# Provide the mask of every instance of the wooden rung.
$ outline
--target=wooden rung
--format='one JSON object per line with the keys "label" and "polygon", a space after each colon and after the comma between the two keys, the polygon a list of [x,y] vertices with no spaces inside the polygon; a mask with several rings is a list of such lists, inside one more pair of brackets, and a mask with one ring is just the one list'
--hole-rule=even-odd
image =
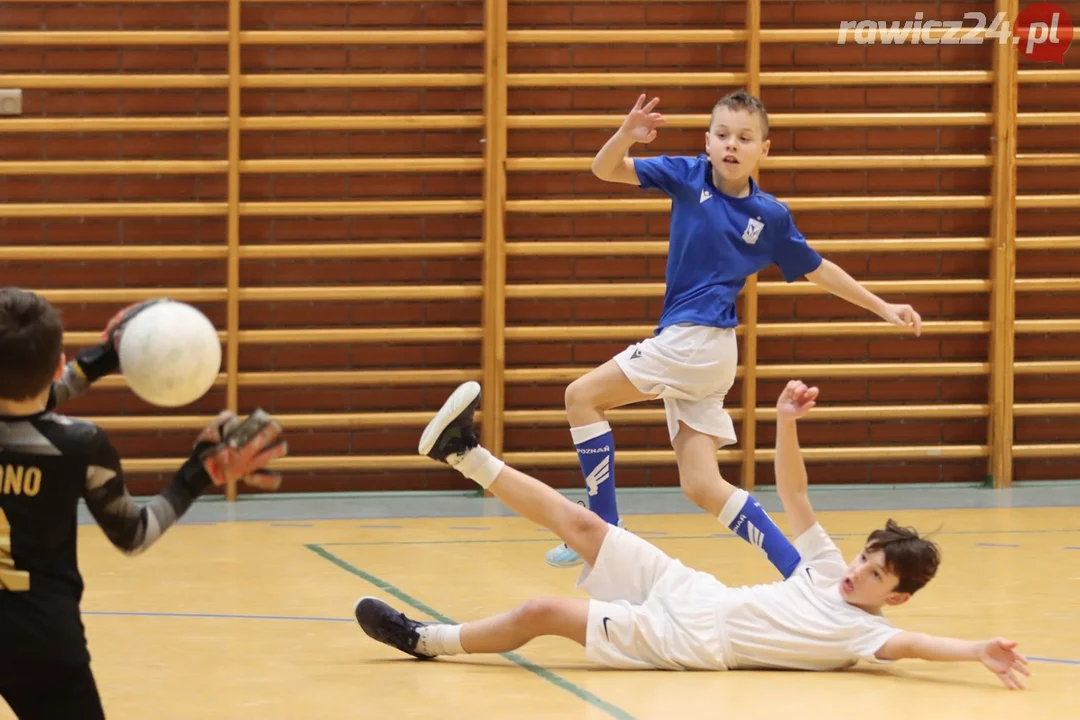
{"label": "wooden rung", "polygon": [[1013,445],[1012,454],[1014,458],[1030,458],[1039,459],[1073,457],[1080,457],[1080,443],[1056,443],[1052,444],[1037,444]]}
{"label": "wooden rung", "polygon": [[313,30],[291,31],[240,31],[239,36],[240,42],[245,45],[407,45],[415,46],[441,44],[477,44],[485,42],[485,32],[481,30],[411,30]]}
{"label": "wooden rung", "polygon": [[1016,319],[1015,324],[1016,333],[1040,334],[1047,333],[1071,333],[1080,331],[1080,318],[1053,318],[1049,319]]}
{"label": "wooden rung", "polygon": [[480,87],[484,85],[484,76],[480,73],[302,73],[295,74],[278,73],[244,74],[240,79],[240,86],[245,89],[326,88],[430,88],[444,87],[453,88]]}
{"label": "wooden rung", "polygon": [[[507,41],[512,44],[551,44],[562,45],[591,43],[644,45],[658,43],[695,44],[695,43],[714,44],[744,42],[749,34],[745,30],[707,29],[644,29],[622,30],[587,30],[560,29],[556,30],[508,30]],[[833,31],[833,39],[836,40],[836,31]]]}
{"label": "wooden rung", "polygon": [[1071,250],[1080,249],[1080,235],[1076,235],[1066,236],[1057,236],[1019,237],[1016,240],[1017,250]]}
{"label": "wooden rung", "polygon": [[47,89],[156,89],[223,89],[228,87],[228,76],[217,74],[148,74],[126,73],[94,74],[35,74],[30,73],[0,75],[0,87],[15,87],[34,90]]}
{"label": "wooden rung", "polygon": [[100,132],[174,132],[223,131],[228,129],[228,117],[198,116],[148,117],[104,117],[93,117],[6,118],[0,124],[0,133],[77,133]]}
{"label": "wooden rung", "polygon": [[1071,292],[1080,291],[1080,278],[1074,277],[1065,277],[1061,278],[1015,278],[1015,288],[1017,292],[1033,293],[1056,292]]}
{"label": "wooden rung", "polygon": [[1017,209],[1057,209],[1074,210],[1080,207],[1080,194],[1042,194],[1038,195],[1019,195],[1015,198]]}
{"label": "wooden rung", "polygon": [[858,85],[863,86],[898,85],[927,85],[984,84],[993,82],[993,72],[977,70],[943,70],[927,71],[791,71],[761,72],[760,77],[761,86],[837,86]]}
{"label": "wooden rung", "polygon": [[603,87],[607,88],[620,87],[632,88],[649,87],[675,87],[728,86],[745,84],[748,76],[742,72],[699,72],[617,73],[589,72],[564,72],[562,73],[508,73],[506,77],[507,88],[516,88],[555,87],[562,88],[585,87]]}
{"label": "wooden rung", "polygon": [[[935,195],[931,196],[888,196],[786,197],[781,199],[792,211],[819,211],[907,209],[917,207],[923,210],[939,209],[944,210],[986,209],[991,207],[991,195]],[[593,199],[560,198],[556,199],[506,200],[506,212],[539,214],[586,213],[653,213],[670,212],[671,200],[664,198],[650,199],[597,198]],[[1080,203],[1080,196],[1021,196],[1017,198],[1018,207],[1068,207],[1066,199],[1076,197]]]}
{"label": "wooden rung", "polygon": [[313,130],[400,130],[437,129],[479,129],[484,127],[484,117],[480,115],[439,115],[422,113],[413,115],[386,115],[300,116],[281,115],[269,116],[252,116],[240,118],[239,125],[241,130],[252,131]]}
{"label": "wooden rung", "polygon": [[127,175],[166,174],[210,174],[228,172],[228,161],[200,160],[122,160],[103,161],[0,161],[0,175]]}
{"label": "wooden rung", "polygon": [[[389,216],[439,215],[450,214],[475,214],[482,213],[484,209],[484,200],[408,200],[386,201],[283,201],[243,202],[239,203],[240,214],[247,216],[320,216],[329,215],[370,216],[374,215]],[[3,216],[4,206],[0,205],[0,216]]]}
{"label": "wooden rung", "polygon": [[417,370],[376,370],[244,372],[238,373],[238,383],[244,387],[284,387],[289,388],[315,386],[362,386],[383,385],[404,386],[456,384],[481,379],[481,371],[469,369],[446,369],[426,368]]}
{"label": "wooden rung", "polygon": [[483,255],[483,246],[481,242],[449,242],[354,243],[316,243],[241,245],[239,252],[242,260],[301,258],[306,259],[336,259],[359,258],[375,259],[413,257],[473,257]]}
{"label": "wooden rung", "polygon": [[243,160],[239,162],[239,172],[252,174],[281,173],[309,174],[314,173],[352,173],[356,172],[393,173],[468,172],[482,170],[485,162],[482,157],[470,157],[450,158],[428,157],[404,158],[392,158],[315,158]]}
{"label": "wooden rung", "polygon": [[[1023,167],[1065,167],[1080,166],[1080,153],[1019,153],[1017,156],[1017,165]],[[1078,113],[1078,118],[1076,124],[1080,124],[1080,113]]]}
{"label": "wooden rung", "polygon": [[[698,72],[614,73],[572,72],[568,73],[508,73],[507,86],[512,88],[527,87],[665,87],[729,86],[744,84],[748,75],[737,72]],[[983,84],[993,82],[992,71],[968,70],[947,70],[943,71],[851,71],[761,72],[760,77],[761,86],[839,86],[858,85],[869,86],[892,85],[928,85]]]}
{"label": "wooden rung", "polygon": [[[857,112],[853,113],[783,113],[769,114],[770,126],[774,128],[797,127],[866,127],[983,126],[990,125],[993,119],[992,112],[939,112],[873,113]],[[618,128],[624,119],[622,115],[587,114],[553,115],[508,115],[507,124],[508,129],[571,129]],[[708,126],[709,114],[666,114],[666,127],[702,129]]]}
{"label": "wooden rung", "polygon": [[1017,115],[1018,126],[1071,126],[1080,124],[1080,112],[1022,112]]}
{"label": "wooden rung", "polygon": [[[662,256],[667,254],[669,242],[652,240],[554,241],[527,240],[506,243],[507,255],[516,257],[553,256],[569,257],[578,256]],[[943,252],[960,252],[988,250],[992,244],[990,238],[962,237],[958,238],[854,238],[841,240],[809,239],[809,243],[816,249],[825,254],[838,253],[899,253],[938,251]]]}
{"label": "wooden rung", "polygon": [[104,31],[8,31],[0,32],[0,46],[6,47],[17,46],[73,46],[77,47],[92,46],[167,46],[186,45],[190,46],[223,45],[228,43],[229,31],[217,30],[183,31],[169,30]]}
{"label": "wooden rung", "polygon": [[393,344],[439,342],[475,342],[482,339],[483,331],[478,327],[450,327],[430,326],[426,327],[335,328],[307,329],[242,330],[237,335],[239,342],[249,344],[278,344],[342,343],[384,343]]}
{"label": "wooden rung", "polygon": [[1080,70],[1072,69],[1053,70],[1020,70],[1017,72],[1018,82],[1026,84],[1040,84],[1045,83],[1052,84],[1059,83],[1063,84],[1080,83]]}
{"label": "wooden rung", "polygon": [[227,290],[223,288],[204,287],[190,288],[179,288],[132,287],[128,288],[89,288],[67,289],[40,289],[34,291],[52,303],[63,304],[75,303],[112,304],[120,305],[137,302],[157,297],[169,297],[175,300],[185,302],[224,302],[227,298]]}
{"label": "wooden rung", "polygon": [[482,286],[444,285],[391,285],[369,286],[362,285],[334,286],[313,285],[290,287],[275,286],[259,287],[244,287],[237,290],[241,301],[288,302],[338,301],[369,302],[434,300],[441,301],[480,299],[484,295]]}
{"label": "wooden rung", "polygon": [[[355,343],[360,344],[370,343],[403,344],[434,342],[475,342],[482,339],[482,327],[432,327],[321,328],[317,329],[302,328],[265,330],[240,330],[237,334],[237,340],[242,344],[261,345],[266,344],[279,345]],[[100,342],[100,331],[65,331],[64,340],[66,347],[79,347]],[[221,343],[226,341],[225,331],[219,331],[218,336]]]}
{"label": "wooden rung", "polygon": [[1014,365],[1014,372],[1019,375],[1038,375],[1045,374],[1049,375],[1066,374],[1080,374],[1080,361],[1017,361]]}
{"label": "wooden rung", "polygon": [[[240,300],[270,302],[357,301],[373,302],[434,300],[443,301],[482,298],[482,288],[478,286],[444,285],[333,286],[314,285],[293,287],[272,286],[264,287],[243,287],[237,291]],[[132,303],[155,297],[166,297],[185,302],[203,301],[208,302],[227,300],[227,289],[206,287],[192,288],[134,288],[43,289],[38,292],[53,303]]]}
{"label": "wooden rung", "polygon": [[1013,405],[1013,414],[1017,417],[1069,416],[1080,415],[1080,402],[1049,402],[1045,403],[1018,403]]}
{"label": "wooden rung", "polygon": [[[770,156],[763,159],[760,166],[763,170],[813,169],[818,170],[841,169],[872,170],[893,169],[940,168],[979,168],[992,166],[991,155],[977,154],[961,155],[957,154],[911,155],[890,154],[886,155],[800,155]],[[506,165],[507,171],[526,172],[553,172],[590,171],[592,156],[565,156],[561,157],[531,157],[507,158]]]}
{"label": "wooden rung", "polygon": [[[618,283],[597,282],[593,283],[559,283],[507,285],[505,292],[508,299],[610,298],[663,297],[665,290],[664,283]],[[991,281],[976,279],[958,279],[954,280],[897,280],[863,281],[862,285],[873,293],[936,294],[987,293],[991,288]],[[824,290],[809,282],[804,281],[795,283],[777,282],[759,282],[757,286],[759,296],[801,296],[827,294]],[[1046,291],[1070,287],[1080,288],[1080,280],[1064,278],[1053,280],[1060,284]],[[1032,281],[1023,283],[1023,288],[1029,291],[1038,291],[1032,283],[1039,281]],[[1018,290],[1022,285],[1017,281]]]}
{"label": "wooden rung", "polygon": [[41,262],[54,261],[107,261],[124,260],[223,259],[227,257],[228,249],[223,245],[104,245],[0,246],[0,260],[11,261],[17,260]]}
{"label": "wooden rung", "polygon": [[63,217],[200,217],[223,216],[227,213],[227,203],[207,202],[173,203],[161,202],[134,203],[114,202],[90,203],[46,203],[0,203],[0,217],[7,218],[46,217],[52,218]]}

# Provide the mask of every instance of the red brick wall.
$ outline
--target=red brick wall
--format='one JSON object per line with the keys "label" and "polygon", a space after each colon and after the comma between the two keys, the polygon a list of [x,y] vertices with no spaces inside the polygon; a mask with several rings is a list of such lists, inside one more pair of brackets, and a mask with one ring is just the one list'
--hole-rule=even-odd
{"label": "red brick wall", "polygon": [[[245,47],[244,72],[482,72],[481,46],[281,46]],[[741,71],[745,55],[738,45],[643,45],[511,46],[509,72]],[[389,156],[480,157],[483,148],[481,131],[245,132],[242,158]],[[482,113],[480,88],[244,90],[244,115]],[[480,173],[330,174],[244,176],[243,200],[477,198],[482,192]],[[481,28],[481,3],[328,4],[315,6],[244,2],[243,29]],[[240,226],[244,243],[477,240],[482,227],[478,216],[377,218],[246,218]],[[510,28],[741,28],[745,9],[738,3],[512,4]],[[244,286],[381,283],[480,283],[480,259],[245,261],[241,272]],[[242,327],[476,326],[481,322],[479,301],[390,303],[244,303]],[[225,133],[0,134],[0,155],[8,159],[225,158]],[[149,201],[221,201],[225,195],[224,176],[0,177],[0,199],[10,202]],[[479,367],[479,343],[416,345],[242,346],[241,370]],[[225,48],[14,48],[0,49],[0,73],[131,72],[226,72]],[[990,86],[780,87],[761,92],[771,112],[990,110]],[[983,336],[762,339],[759,362],[986,361],[989,345]],[[773,129],[773,153],[988,153],[990,127]],[[221,4],[10,5],[2,13],[9,29],[224,29],[227,16]],[[5,243],[53,245],[79,243],[224,243],[223,219],[52,219],[0,220]],[[761,184],[776,195],[988,194],[990,170],[765,172]],[[37,287],[222,286],[225,274],[220,262],[153,262],[6,263],[0,281]],[[763,71],[852,69],[989,69],[991,47],[865,47],[807,44],[765,46]],[[25,91],[25,117],[108,115],[225,115],[224,90],[91,92]],[[989,211],[798,212],[795,219],[808,238],[986,236]],[[286,412],[334,412],[426,409],[440,403],[445,387],[242,389],[241,404]],[[833,27],[842,20],[956,17],[976,9],[992,15],[992,3],[822,3],[764,2],[764,27]],[[805,444],[985,443],[986,420],[808,423]],[[820,380],[825,402],[839,404],[986,402],[987,377],[942,379]],[[508,239],[665,239],[668,218],[658,215],[507,217]],[[510,259],[508,282],[600,282],[663,279],[663,257]],[[508,324],[653,323],[659,315],[660,300],[510,301]],[[989,277],[988,252],[903,255],[842,254],[832,258],[859,278]],[[639,88],[511,88],[510,113],[623,113],[633,102]],[[844,463],[831,465],[823,482],[981,481],[984,460],[937,463]],[[290,443],[295,454],[411,453],[416,429],[295,431]],[[323,473],[290,477],[288,490],[468,487],[451,472]],[[511,173],[510,198],[636,196],[581,173]],[[509,367],[600,364],[626,343],[513,343],[506,349]],[[607,138],[608,130],[511,130],[510,156],[591,155]],[[761,321],[867,319],[866,314],[832,298],[761,298]],[[126,457],[179,456],[189,447],[191,432],[117,433],[112,435]],[[989,297],[944,295],[907,297],[928,320],[987,318]],[[727,88],[640,88],[659,95],[667,113],[704,113]],[[1076,110],[1080,94],[1078,85],[1024,86],[1020,93],[1021,110]],[[1017,379],[1017,401],[1080,399],[1076,378],[1022,376]],[[1076,192],[1080,173],[1076,168],[1022,168],[1020,193]],[[1020,211],[1019,234],[1080,234],[1080,211]],[[565,450],[570,446],[566,427],[508,428],[506,450]],[[1079,150],[1075,127],[1023,128],[1019,135],[1021,152]],[[72,406],[72,412],[99,415],[156,412],[125,392],[100,391]],[[1023,253],[1017,262],[1020,277],[1070,275],[1079,263],[1068,253]],[[1080,298],[1031,294],[1017,298],[1019,317],[1078,316]],[[1076,441],[1068,419],[1024,419],[1017,422],[1017,442]],[[562,387],[509,387],[509,408],[560,407]],[[1023,335],[1017,342],[1018,359],[1068,358],[1068,341]],[[702,129],[667,128],[649,152],[698,153]],[[668,448],[665,428],[623,426],[616,438],[622,448]],[[1017,462],[1017,479],[1078,476],[1080,461]],[[68,328],[84,330],[101,326],[113,307],[65,305]],[[620,485],[674,483],[670,468],[621,468]],[[576,469],[543,471],[552,484],[580,485]],[[209,412],[225,401],[217,389],[188,412]],[[781,382],[760,381],[759,403],[770,404]],[[219,325],[224,323],[223,304],[198,303]],[[1066,67],[1080,67],[1080,49],[1066,55]],[[768,425],[761,424],[758,443],[772,443]],[[160,479],[144,478],[136,487],[151,490]],[[758,478],[770,483],[771,466],[763,464]],[[737,383],[730,404],[738,407],[742,387]]]}

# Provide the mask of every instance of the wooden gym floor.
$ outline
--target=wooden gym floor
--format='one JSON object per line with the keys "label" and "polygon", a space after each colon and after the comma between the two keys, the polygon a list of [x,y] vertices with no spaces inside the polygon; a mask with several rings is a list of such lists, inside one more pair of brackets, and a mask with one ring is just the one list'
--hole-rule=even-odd
{"label": "wooden gym floor", "polygon": [[[113,549],[90,522],[80,523],[80,558],[87,588],[83,605],[94,668],[109,717],[115,720],[285,720],[327,718],[613,718],[655,720],[674,718],[828,718],[864,714],[877,720],[939,718],[1077,718],[1075,688],[1080,681],[1080,489],[1072,485],[1017,495],[978,489],[908,489],[826,494],[824,506],[864,508],[821,511],[820,517],[848,558],[888,515],[926,531],[938,529],[945,562],[936,580],[890,616],[895,624],[909,629],[975,638],[1002,635],[1016,639],[1031,661],[1027,692],[1008,692],[981,666],[908,661],[889,669],[862,665],[844,673],[750,672],[710,673],[624,672],[590,668],[577,645],[556,638],[538,641],[511,655],[462,657],[431,663],[417,662],[365,637],[351,617],[354,599],[371,593],[418,617],[460,621],[506,609],[532,596],[575,594],[576,570],[555,570],[542,562],[554,536],[506,513],[497,502],[459,493],[425,496],[357,496],[344,498],[245,500],[233,506],[206,499],[145,555],[129,559]],[[670,491],[626,493],[624,512],[629,527],[693,567],[712,572],[729,585],[773,581],[776,574],[755,551]],[[777,503],[763,491],[762,503],[773,512]],[[0,702],[0,718],[12,717]]]}

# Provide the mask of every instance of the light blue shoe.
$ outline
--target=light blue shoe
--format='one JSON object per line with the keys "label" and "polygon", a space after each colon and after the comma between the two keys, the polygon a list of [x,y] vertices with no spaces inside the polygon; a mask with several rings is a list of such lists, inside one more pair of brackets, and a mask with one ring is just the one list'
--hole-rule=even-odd
{"label": "light blue shoe", "polygon": [[546,563],[557,568],[570,568],[582,564],[583,560],[579,554],[570,548],[564,542],[548,551],[545,556]]}
{"label": "light blue shoe", "polygon": [[[571,568],[583,564],[583,560],[579,554],[564,543],[562,543],[548,551],[545,555],[545,560],[550,566],[558,568]],[[624,521],[620,518],[618,525],[621,528],[625,528]]]}

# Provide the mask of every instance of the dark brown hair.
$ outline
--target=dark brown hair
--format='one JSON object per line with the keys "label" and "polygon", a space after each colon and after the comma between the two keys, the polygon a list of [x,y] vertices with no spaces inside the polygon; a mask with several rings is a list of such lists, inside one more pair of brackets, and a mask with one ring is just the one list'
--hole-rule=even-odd
{"label": "dark brown hair", "polygon": [[710,118],[710,127],[715,118],[716,111],[720,108],[726,108],[732,111],[745,111],[760,118],[763,134],[763,139],[767,139],[769,135],[769,124],[767,111],[762,101],[757,97],[743,90],[739,90],[728,94],[721,98],[713,107]]}
{"label": "dark brown hair", "polygon": [[63,353],[63,327],[58,313],[49,302],[37,294],[14,287],[0,288],[0,398],[17,401],[33,398],[50,386]]}
{"label": "dark brown hair", "polygon": [[935,543],[921,536],[914,528],[901,527],[890,518],[885,528],[873,531],[868,537],[866,545],[866,552],[884,551],[886,569],[900,579],[893,592],[913,593],[925,586],[936,574],[940,561],[940,551]]}

